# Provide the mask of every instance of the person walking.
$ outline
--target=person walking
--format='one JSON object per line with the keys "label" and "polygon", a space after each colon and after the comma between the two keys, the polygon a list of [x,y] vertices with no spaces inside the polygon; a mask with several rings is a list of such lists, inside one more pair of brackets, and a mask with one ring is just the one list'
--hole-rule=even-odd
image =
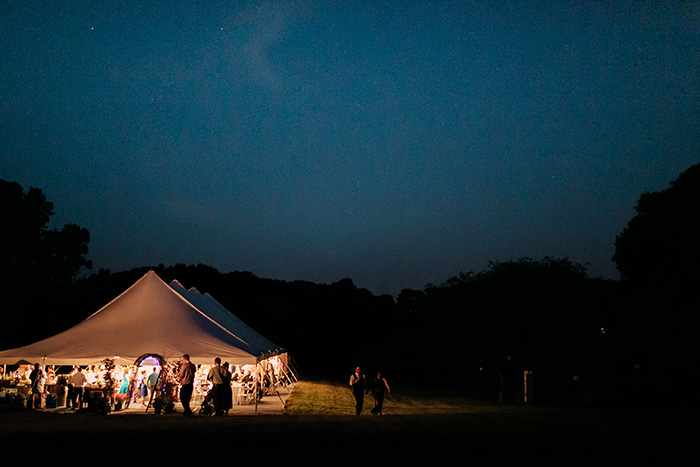
{"label": "person walking", "polygon": [[362,410],[366,384],[365,375],[361,372],[361,368],[359,366],[355,368],[355,372],[351,375],[349,383],[353,393],[356,403],[356,414],[359,416]]}
{"label": "person walking", "polygon": [[382,375],[379,370],[372,382],[371,387],[372,394],[374,399],[374,406],[371,412],[375,415],[382,415],[383,401],[384,401],[385,393],[391,393],[390,388],[386,380]]}
{"label": "person walking", "polygon": [[195,364],[191,363],[189,354],[183,355],[181,365],[177,376],[181,386],[180,389],[180,400],[183,406],[183,414],[186,418],[194,415],[190,408],[190,403],[193,392],[194,379],[196,371]]}

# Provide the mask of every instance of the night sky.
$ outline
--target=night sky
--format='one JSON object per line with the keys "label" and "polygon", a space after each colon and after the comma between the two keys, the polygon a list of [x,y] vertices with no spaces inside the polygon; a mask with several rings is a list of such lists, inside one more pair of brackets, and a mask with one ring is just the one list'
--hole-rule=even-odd
{"label": "night sky", "polygon": [[590,276],[615,279],[614,240],[635,213],[634,207],[642,192],[662,190],[684,170],[700,161],[700,2],[452,1],[279,1],[1,1],[0,6],[0,178],[43,190],[56,209],[51,227],[73,222],[91,231],[90,256],[96,267],[116,271],[142,266],[204,263],[222,271],[250,271],[260,277],[330,283],[347,277],[376,294],[397,294],[403,288],[421,289],[461,272],[485,270],[489,262],[550,256],[587,264]]}

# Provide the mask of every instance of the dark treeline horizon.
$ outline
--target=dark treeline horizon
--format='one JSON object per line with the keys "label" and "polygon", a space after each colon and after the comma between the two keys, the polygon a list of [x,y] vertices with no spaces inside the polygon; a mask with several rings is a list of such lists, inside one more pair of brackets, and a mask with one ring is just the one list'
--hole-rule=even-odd
{"label": "dark treeline horizon", "polygon": [[[301,376],[346,380],[355,365],[361,365],[369,375],[379,369],[398,385],[426,385],[436,390],[452,388],[489,393],[522,391],[524,371],[532,371],[537,400],[578,404],[654,404],[676,400],[681,388],[694,387],[699,382],[698,335],[695,325],[700,299],[694,288],[700,277],[700,229],[694,220],[700,207],[700,164],[683,172],[665,191],[641,194],[633,219],[616,238],[613,260],[621,274],[620,281],[589,277],[585,266],[563,258],[527,258],[493,263],[478,274],[460,272],[437,285],[428,283],[422,290],[403,289],[395,299],[389,295],[376,296],[347,278],[330,284],[260,278],[251,272],[221,272],[207,265],[146,266],[114,273],[103,269],[75,280],[78,268],[91,266],[85,258],[89,233],[75,225],[31,236],[32,229],[14,231],[10,222],[1,231],[5,245],[18,243],[19,247],[2,258],[4,321],[3,350],[31,343],[70,328],[106,305],[151,269],[167,284],[173,280],[210,295],[249,326],[289,351]],[[2,181],[3,196],[44,208],[31,225],[46,226],[53,207],[34,188],[25,196],[19,186]],[[19,205],[17,219],[30,210]]]}
{"label": "dark treeline horizon", "polygon": [[[114,273],[102,269],[53,294],[43,311],[27,317],[12,347],[28,344],[70,328],[103,307],[152,269],[166,284],[176,279],[186,288],[194,287],[211,295],[246,324],[288,350],[301,377],[320,377],[344,381],[356,364],[362,366],[368,374],[380,369],[399,385],[424,386],[440,381],[445,389],[458,386],[467,391],[490,393],[522,390],[523,370],[534,371],[538,400],[575,403],[592,402],[586,386],[598,381],[607,392],[597,396],[601,401],[622,396],[639,402],[652,386],[661,394],[682,379],[684,347],[656,329],[658,301],[628,282],[587,277],[584,267],[565,259],[545,258],[541,260],[522,259],[495,264],[478,274],[457,274],[439,285],[427,285],[423,290],[403,289],[397,298],[373,295],[369,290],[357,287],[350,278],[329,284],[260,278],[249,272],[236,271],[223,273],[207,265],[148,266]],[[673,319],[667,308],[662,314]],[[687,370],[687,379],[697,378]]]}

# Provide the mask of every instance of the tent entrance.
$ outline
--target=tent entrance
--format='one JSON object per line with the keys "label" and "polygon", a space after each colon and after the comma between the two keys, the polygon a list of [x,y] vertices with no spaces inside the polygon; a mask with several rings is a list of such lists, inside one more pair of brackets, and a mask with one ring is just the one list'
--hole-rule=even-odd
{"label": "tent entrance", "polygon": [[[137,388],[137,383],[139,382],[140,368],[144,366],[148,366],[159,367],[158,376],[154,390],[151,392],[149,401],[146,407],[146,412],[152,404],[154,396],[156,392],[155,388],[159,388],[165,380],[165,369],[167,368],[165,359],[161,356],[157,354],[142,354],[134,363],[136,369],[129,383],[126,400],[125,401],[125,408],[129,407],[130,403],[134,396],[134,392]],[[146,378],[150,375],[146,374]]]}

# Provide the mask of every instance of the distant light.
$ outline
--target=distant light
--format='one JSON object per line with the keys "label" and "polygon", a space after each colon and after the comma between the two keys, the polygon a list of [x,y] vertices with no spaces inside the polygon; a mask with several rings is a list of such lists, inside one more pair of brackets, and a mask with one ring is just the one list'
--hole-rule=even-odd
{"label": "distant light", "polygon": [[606,329],[603,327],[600,328],[600,333],[604,335],[606,333]]}

